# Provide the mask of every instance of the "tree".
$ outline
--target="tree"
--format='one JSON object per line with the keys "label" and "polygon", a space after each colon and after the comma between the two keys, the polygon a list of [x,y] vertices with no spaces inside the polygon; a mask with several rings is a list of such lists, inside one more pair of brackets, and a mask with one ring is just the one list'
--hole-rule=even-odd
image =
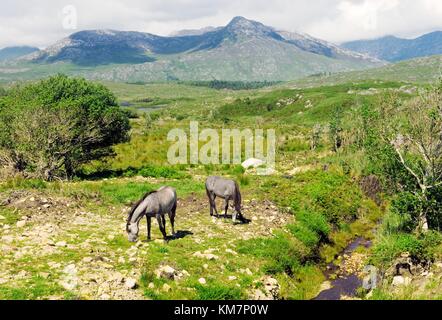
{"label": "tree", "polygon": [[[420,92],[419,96],[409,101],[399,104],[385,103],[381,106],[384,120],[385,118],[382,135],[386,142],[392,146],[399,162],[403,167],[413,178],[418,188],[415,193],[422,204],[418,217],[418,231],[424,231],[428,230],[428,213],[431,208],[429,196],[432,190],[442,186],[442,80],[440,85]],[[439,208],[437,214],[440,215],[442,209]]]}
{"label": "tree", "polygon": [[59,75],[36,83],[16,87],[9,91],[7,96],[0,99],[0,165],[12,167],[28,176],[51,180],[58,178],[72,178],[76,170],[83,164],[113,154],[112,145],[129,140],[130,127],[128,117],[119,107],[114,96],[108,89],[101,85],[92,83],[80,78],[69,78],[63,75]]}

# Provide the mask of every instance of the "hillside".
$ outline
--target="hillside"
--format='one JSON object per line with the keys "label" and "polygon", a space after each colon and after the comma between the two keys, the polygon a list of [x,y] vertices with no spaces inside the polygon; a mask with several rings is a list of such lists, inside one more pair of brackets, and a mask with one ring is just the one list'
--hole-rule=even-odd
{"label": "hillside", "polygon": [[[115,157],[86,164],[74,181],[47,182],[35,179],[9,178],[0,181],[0,243],[3,254],[0,258],[0,299],[191,299],[352,299],[439,298],[442,292],[441,237],[432,232],[428,238],[414,239],[411,234],[382,233],[391,220],[391,195],[369,192],[364,188],[363,151],[348,148],[332,153],[327,126],[338,111],[345,110],[342,122],[346,137],[357,135],[361,127],[353,106],[377,106],[382,92],[397,92],[405,102],[417,92],[402,89],[403,83],[368,82],[357,84],[351,82],[338,86],[291,89],[270,88],[247,91],[216,90],[173,83],[139,85],[115,83],[106,83],[124,107],[133,110],[131,141],[115,146]],[[217,165],[173,166],[167,163],[167,135],[171,129],[182,128],[187,132],[190,120],[198,119],[201,128],[275,128],[278,136],[276,174],[269,176],[256,176],[253,169],[245,170],[237,165]],[[141,221],[140,242],[129,243],[125,229],[128,209],[146,192],[164,185],[176,187],[179,198],[176,225],[177,235],[164,242],[155,222],[152,229],[153,241],[146,241],[146,222]],[[210,217],[203,183],[208,175],[220,175],[237,180],[241,187],[246,224],[233,224],[230,219]],[[390,270],[405,251],[422,256],[429,250],[436,261],[428,268],[415,264],[411,275],[406,271],[396,277]],[[366,265],[375,265],[383,279],[378,288],[371,291],[360,289]],[[323,128],[315,149],[311,148],[311,132],[318,124]],[[143,116],[143,112],[151,112],[149,117]],[[166,229],[170,236],[170,222]]]}
{"label": "hillside", "polygon": [[20,47],[8,47],[1,49],[0,50],[0,62],[3,61],[14,59],[28,55],[35,52],[39,51],[39,49],[34,47],[22,46]]}
{"label": "hillside", "polygon": [[345,83],[349,81],[358,82],[369,80],[396,81],[416,83],[428,83],[433,82],[440,78],[442,74],[442,55],[429,57],[419,58],[388,65],[380,68],[375,68],[353,72],[347,72],[326,76],[322,76],[324,75],[307,77],[298,81],[289,82],[281,85],[282,87],[293,86],[306,87],[322,85],[331,85]]}
{"label": "hillside", "polygon": [[[298,79],[312,74],[356,70],[383,65],[381,61],[344,49],[324,41],[305,35],[278,30],[241,17],[235,17],[226,27],[211,29],[207,32],[189,32],[193,35],[164,37],[146,33],[105,30],[95,30],[78,32],[46,49],[28,56],[19,63],[31,71],[53,69],[56,64],[92,79],[122,81],[207,80],[275,81]],[[16,74],[17,78],[27,77],[28,71]],[[15,77],[9,72],[9,78]]]}
{"label": "hillside", "polygon": [[394,62],[416,58],[442,54],[442,31],[437,31],[435,32],[429,33],[414,39],[403,39],[392,36],[389,36],[372,40],[363,40],[344,43],[342,46],[347,49],[374,57],[383,60]]}

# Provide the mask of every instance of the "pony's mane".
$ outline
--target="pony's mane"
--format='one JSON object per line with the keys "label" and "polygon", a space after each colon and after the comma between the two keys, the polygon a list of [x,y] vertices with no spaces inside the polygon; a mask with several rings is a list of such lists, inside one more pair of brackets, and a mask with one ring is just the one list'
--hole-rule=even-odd
{"label": "pony's mane", "polygon": [[156,193],[158,191],[151,191],[147,193],[142,197],[142,198],[133,205],[128,215],[127,222],[126,220],[127,224],[126,226],[128,227],[132,218],[134,213],[139,205],[149,196],[152,194]]}

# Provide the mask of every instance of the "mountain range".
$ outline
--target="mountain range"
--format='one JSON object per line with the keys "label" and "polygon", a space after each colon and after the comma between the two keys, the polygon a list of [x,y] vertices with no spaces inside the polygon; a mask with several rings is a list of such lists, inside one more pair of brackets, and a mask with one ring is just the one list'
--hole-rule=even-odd
{"label": "mountain range", "polygon": [[396,38],[390,36],[375,40],[346,42],[340,46],[300,33],[284,31],[241,17],[236,17],[224,27],[208,27],[197,30],[184,30],[176,32],[169,36],[160,36],[148,33],[110,30],[88,30],[75,33],[42,50],[30,47],[17,47],[0,50],[0,79],[28,79],[34,77],[45,76],[58,72],[84,76],[90,79],[131,82],[140,82],[178,80],[191,80],[276,81],[295,80],[308,76],[370,69],[384,66],[391,62],[428,55],[442,54],[442,32],[436,32],[411,40]]}
{"label": "mountain range", "polygon": [[235,17],[227,26],[200,30],[190,30],[179,32],[174,36],[165,37],[146,33],[109,30],[94,30],[77,32],[47,48],[22,58],[22,60],[38,64],[69,63],[81,68],[92,67],[97,70],[91,74],[94,78],[128,81],[152,81],[176,79],[183,80],[242,80],[249,81],[260,80],[287,80],[296,79],[313,74],[356,70],[383,65],[384,62],[340,47],[304,34],[282,31],[242,17]]}
{"label": "mountain range", "polygon": [[411,59],[415,58],[442,54],[442,31],[438,31],[429,33],[414,39],[404,39],[392,36],[388,36],[372,40],[364,40],[348,42],[341,44],[344,48],[374,57],[383,60],[394,62]]}

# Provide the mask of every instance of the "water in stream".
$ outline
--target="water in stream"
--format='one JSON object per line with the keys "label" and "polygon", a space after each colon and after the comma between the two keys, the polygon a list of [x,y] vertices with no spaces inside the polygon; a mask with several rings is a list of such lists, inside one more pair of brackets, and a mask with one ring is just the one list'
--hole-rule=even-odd
{"label": "water in stream", "polygon": [[[363,280],[356,273],[344,274],[338,274],[339,268],[334,262],[328,265],[327,269],[324,273],[328,281],[331,281],[331,288],[320,292],[313,300],[340,300],[344,296],[351,297],[355,297],[357,294],[357,290],[362,286]],[[350,256],[357,248],[362,246],[368,249],[373,244],[369,241],[361,237],[359,237],[349,244],[341,254],[341,256]],[[334,275],[338,277],[334,280],[331,280]]]}

